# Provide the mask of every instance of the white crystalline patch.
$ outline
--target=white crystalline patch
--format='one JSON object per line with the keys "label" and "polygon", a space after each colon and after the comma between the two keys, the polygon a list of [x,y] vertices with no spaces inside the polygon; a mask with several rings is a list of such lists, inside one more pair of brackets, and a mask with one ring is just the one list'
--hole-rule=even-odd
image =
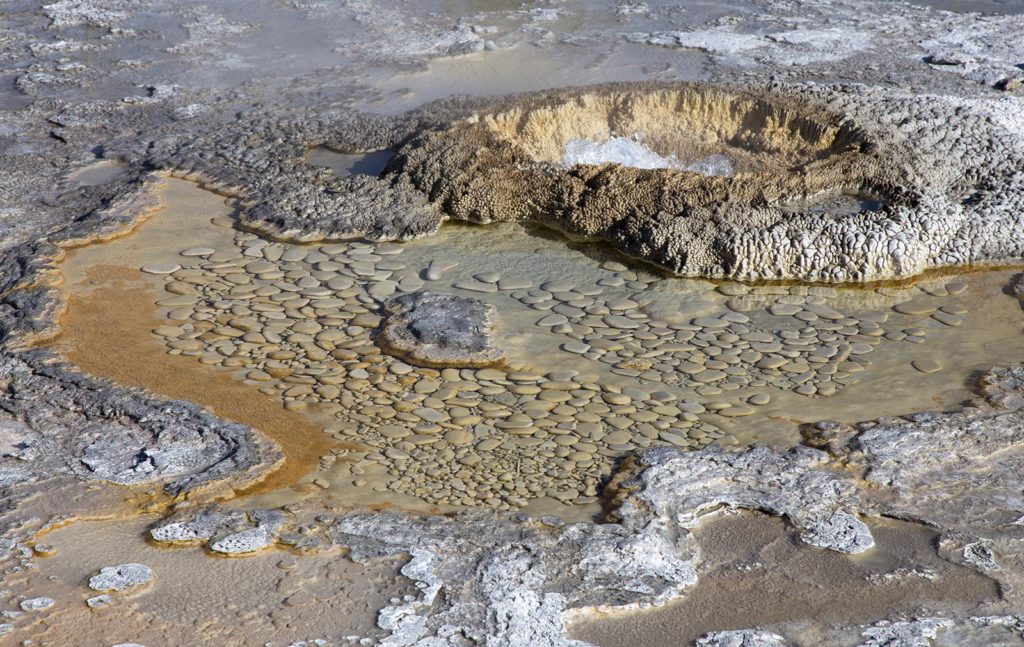
{"label": "white crystalline patch", "polygon": [[871,36],[853,29],[801,29],[774,33],[766,36],[775,46],[765,51],[765,58],[779,65],[793,65],[797,66],[845,59],[870,46]]}
{"label": "white crystalline patch", "polygon": [[194,524],[187,522],[168,523],[168,524],[152,529],[150,532],[151,537],[156,541],[165,542],[187,542],[202,539],[209,539],[211,535],[200,531],[201,529]]}
{"label": "white crystalline patch", "polygon": [[755,34],[747,34],[724,30],[697,30],[686,32],[669,32],[675,41],[676,47],[698,49],[712,54],[725,55],[731,55],[762,47],[766,44],[764,38]]}
{"label": "white crystalline patch", "polygon": [[707,634],[696,641],[695,646],[700,647],[786,647],[787,643],[783,637],[773,633],[755,629],[715,632]]}
{"label": "white crystalline patch", "polygon": [[237,532],[217,540],[209,546],[215,552],[226,554],[239,554],[255,552],[266,548],[273,544],[273,538],[265,528],[257,527]]}
{"label": "white crystalline patch", "polygon": [[572,139],[566,145],[562,164],[567,168],[580,164],[591,164],[616,163],[626,166],[645,169],[670,168],[680,168],[679,162],[674,156],[662,157],[635,138],[615,137],[603,143],[582,139]]}
{"label": "white crystalline patch", "polygon": [[819,520],[805,529],[801,535],[801,539],[810,545],[831,549],[841,553],[854,554],[863,552],[873,547],[875,542],[868,526],[851,514],[836,510],[830,517]]}
{"label": "white crystalline patch", "polygon": [[723,155],[712,155],[689,164],[685,164],[672,155],[663,157],[645,145],[637,137],[615,137],[603,142],[585,139],[574,139],[567,142],[563,156],[562,164],[566,169],[579,164],[597,165],[607,163],[615,163],[634,168],[649,169],[672,169],[685,170],[705,175],[731,177],[734,172],[729,160]]}
{"label": "white crystalline patch", "polygon": [[711,176],[733,177],[734,173],[734,169],[728,159],[724,155],[714,154],[696,161],[686,167],[685,170],[704,175]]}
{"label": "white crystalline patch", "polygon": [[114,591],[119,592],[128,590],[150,582],[154,577],[151,569],[147,565],[136,563],[127,563],[119,565],[102,568],[98,574],[91,577],[88,584],[91,589],[98,591]]}
{"label": "white crystalline patch", "polygon": [[723,56],[735,59],[750,52],[759,50],[771,44],[762,35],[738,33],[730,29],[713,29],[709,30],[650,32],[637,32],[626,34],[626,38],[632,42],[643,43],[662,47],[699,50],[714,56]]}
{"label": "white crystalline patch", "polygon": [[850,31],[842,29],[821,29],[817,30],[807,29],[794,30],[774,33],[766,37],[771,40],[778,43],[809,46],[818,49],[825,49],[850,40]]}
{"label": "white crystalline patch", "polygon": [[101,595],[89,598],[86,600],[86,604],[91,608],[99,608],[108,606],[114,603],[114,598],[108,594],[101,594]]}
{"label": "white crystalline patch", "polygon": [[626,34],[627,40],[664,47],[699,50],[713,56],[726,58],[733,63],[747,66],[762,63],[790,66],[799,66],[820,62],[841,60],[867,48],[871,43],[871,36],[867,33],[848,28],[808,29],[802,26],[796,29],[766,34],[748,33],[739,33],[730,28],[705,30],[638,33]]}
{"label": "white crystalline patch", "polygon": [[22,610],[28,612],[44,610],[53,606],[55,602],[52,598],[46,597],[39,597],[23,600],[19,605]]}

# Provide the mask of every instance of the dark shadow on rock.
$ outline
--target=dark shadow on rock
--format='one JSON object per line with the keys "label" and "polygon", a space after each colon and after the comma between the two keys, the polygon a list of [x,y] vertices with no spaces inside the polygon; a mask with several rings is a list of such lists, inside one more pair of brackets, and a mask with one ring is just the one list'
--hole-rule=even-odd
{"label": "dark shadow on rock", "polygon": [[361,159],[352,164],[350,168],[352,174],[380,177],[384,172],[390,161],[394,156],[396,152],[394,149],[384,149],[386,150],[377,151],[364,154]]}
{"label": "dark shadow on rock", "polygon": [[1024,272],[1013,276],[1006,286],[1003,288],[1002,292],[1007,295],[1018,299],[1023,310],[1024,308]]}

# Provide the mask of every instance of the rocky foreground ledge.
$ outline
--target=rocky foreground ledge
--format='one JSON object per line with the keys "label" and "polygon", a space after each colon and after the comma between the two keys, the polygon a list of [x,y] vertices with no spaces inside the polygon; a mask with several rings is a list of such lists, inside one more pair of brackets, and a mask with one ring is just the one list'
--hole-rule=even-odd
{"label": "rocky foreground ledge", "polygon": [[[983,616],[964,618],[931,617],[858,628],[866,645],[886,644],[887,639],[920,640],[949,631],[1013,631],[1024,638],[1024,621],[1015,615],[1022,602],[1024,532],[1019,498],[1024,470],[1024,367],[995,368],[981,377],[972,403],[956,414],[922,413],[847,426],[823,421],[805,431],[805,445],[786,451],[761,446],[732,452],[715,447],[690,452],[665,448],[641,452],[625,465],[607,489],[610,524],[572,524],[508,513],[466,512],[449,517],[380,512],[335,513],[313,508],[239,511],[187,500],[150,530],[156,543],[204,543],[212,552],[240,556],[275,547],[313,553],[344,548],[359,563],[394,555],[410,556],[401,573],[416,583],[421,593],[382,610],[378,619],[390,645],[436,644],[454,634],[496,645],[568,645],[566,621],[595,609],[623,609],[663,604],[685,594],[699,582],[701,545],[690,531],[712,515],[731,509],[753,509],[786,518],[806,544],[846,554],[871,549],[870,517],[887,516],[925,524],[940,532],[939,549],[943,558],[977,570],[998,581],[1003,599],[985,606]],[[34,497],[40,486],[69,493],[80,478],[129,483],[167,483],[169,493],[184,492],[223,475],[222,469],[269,464],[242,452],[253,431],[224,424],[186,405],[159,403],[137,391],[96,383],[56,364],[48,371],[45,351],[18,351],[7,354],[5,409],[18,412],[25,420],[4,425],[3,484],[8,506],[2,518],[7,564],[30,565],[31,552],[24,549],[34,530],[60,519],[57,510]],[[786,645],[779,636],[753,631],[709,635],[702,645]],[[63,435],[47,435],[44,422],[104,430],[101,438],[85,432],[71,450],[55,444]],[[81,411],[57,413],[54,388],[71,383]],[[33,321],[30,309],[7,310],[8,327]],[[232,450],[190,434],[238,440]],[[144,455],[130,449],[132,439],[149,447]],[[109,449],[121,441],[125,451],[96,451],[96,442]],[[1023,277],[1007,289],[1020,294]],[[81,423],[56,416],[81,415]],[[70,496],[61,512],[75,508]]]}
{"label": "rocky foreground ledge", "polygon": [[[566,524],[555,518],[536,519],[509,513],[465,512],[449,517],[425,517],[391,512],[332,514],[319,510],[249,512],[186,504],[151,530],[152,539],[167,543],[204,543],[214,552],[243,556],[274,545],[314,553],[344,547],[358,563],[402,553],[410,557],[401,572],[416,583],[421,595],[380,611],[379,625],[390,632],[386,645],[441,644],[454,635],[495,645],[569,645],[565,621],[586,612],[660,605],[687,593],[699,581],[701,546],[690,530],[725,510],[748,509],[785,517],[806,544],[844,553],[863,553],[875,544],[867,522],[873,517],[891,517],[925,524],[940,532],[939,550],[944,559],[978,570],[998,582],[1004,598],[985,607],[985,615],[968,618],[921,618],[848,629],[845,636],[861,634],[863,645],[918,644],[945,631],[1014,632],[1024,639],[1024,618],[1015,615],[1022,605],[1024,530],[1019,496],[1024,480],[1024,367],[1007,367],[985,373],[971,405],[953,414],[922,413],[900,418],[886,418],[851,426],[822,422],[806,430],[806,445],[783,451],[760,446],[732,452],[715,447],[692,451],[664,448],[643,451],[627,463],[609,486],[610,524]],[[709,635],[701,645],[785,645],[783,637],[753,630]]]}
{"label": "rocky foreground ledge", "polygon": [[[0,531],[6,560],[21,560],[16,547],[37,532],[80,514],[108,514],[125,511],[125,492],[101,486],[110,483],[127,486],[146,497],[159,500],[209,491],[213,497],[257,482],[284,459],[276,443],[247,426],[222,420],[195,404],[183,401],[169,401],[137,388],[116,385],[107,380],[83,374],[53,352],[36,345],[58,334],[57,319],[65,304],[63,295],[56,286],[54,263],[65,247],[122,233],[155,205],[142,180],[115,183],[119,199],[103,201],[85,218],[68,224],[44,240],[15,246],[0,253],[0,435]],[[98,488],[82,487],[89,482]]]}

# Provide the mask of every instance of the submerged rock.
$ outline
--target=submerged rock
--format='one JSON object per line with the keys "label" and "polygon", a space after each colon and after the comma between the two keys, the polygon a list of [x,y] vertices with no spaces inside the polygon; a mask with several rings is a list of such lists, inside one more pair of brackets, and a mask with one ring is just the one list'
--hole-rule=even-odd
{"label": "submerged rock", "polygon": [[388,314],[377,341],[387,351],[417,365],[432,367],[483,367],[500,365],[504,359],[503,353],[495,345],[493,333],[496,322],[496,310],[493,305],[475,299],[427,292],[417,292],[393,298],[384,305]]}

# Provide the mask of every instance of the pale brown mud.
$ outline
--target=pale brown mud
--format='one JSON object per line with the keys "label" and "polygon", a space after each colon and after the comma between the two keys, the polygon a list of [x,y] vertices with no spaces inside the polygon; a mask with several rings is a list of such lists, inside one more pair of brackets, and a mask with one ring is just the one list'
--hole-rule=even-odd
{"label": "pale brown mud", "polygon": [[[82,521],[46,534],[48,556],[36,559],[37,567],[13,583],[14,592],[54,598],[55,606],[34,616],[34,624],[25,629],[37,644],[108,647],[113,644],[136,643],[147,645],[221,645],[290,644],[295,641],[327,638],[337,645],[339,637],[376,635],[376,613],[392,596],[412,592],[411,584],[396,572],[403,558],[384,559],[365,566],[340,558],[337,552],[297,557],[282,551],[269,551],[243,559],[213,558],[200,547],[169,549],[147,544],[142,537],[155,518],[144,516],[135,519],[115,521]],[[128,592],[111,594],[112,602],[101,608],[90,608],[85,601],[101,594],[86,587],[89,578],[102,568],[123,563],[142,563],[153,569],[154,581]]]}
{"label": "pale brown mud", "polygon": [[101,160],[84,167],[69,175],[69,179],[75,183],[82,186],[94,186],[104,184],[122,175],[125,171],[124,165],[110,160]]}
{"label": "pale brown mud", "polygon": [[[707,521],[694,530],[702,548],[703,565],[697,569],[701,581],[677,601],[661,608],[624,614],[590,615],[579,619],[571,630],[572,637],[604,647],[672,647],[689,644],[704,633],[753,627],[776,630],[780,627],[848,626],[902,613],[912,614],[936,609],[969,611],[984,602],[999,599],[997,582],[971,569],[942,560],[936,552],[937,533],[922,525],[880,519],[871,523],[877,546],[857,557],[801,544],[794,530],[781,519],[758,513],[747,512],[725,515]],[[828,644],[819,636],[804,644]]]}

